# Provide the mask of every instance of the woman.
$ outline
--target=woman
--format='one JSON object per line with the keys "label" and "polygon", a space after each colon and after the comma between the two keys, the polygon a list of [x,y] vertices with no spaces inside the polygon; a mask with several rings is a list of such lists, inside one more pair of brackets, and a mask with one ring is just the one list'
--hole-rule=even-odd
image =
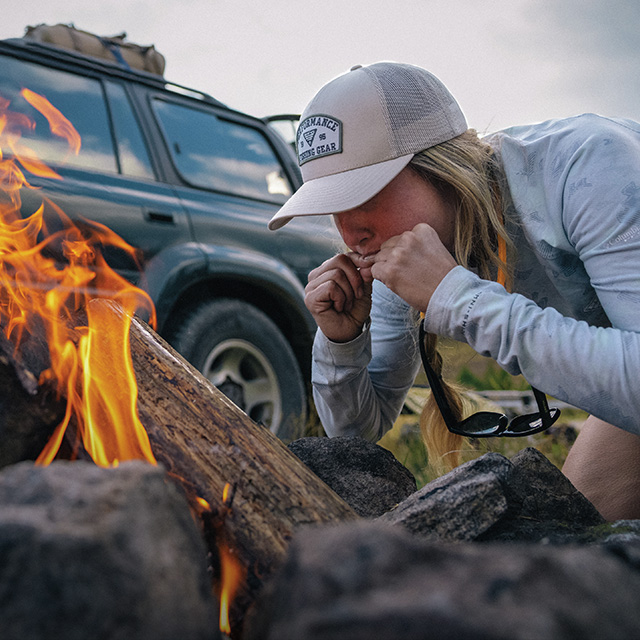
{"label": "woman", "polygon": [[[421,321],[427,333],[464,341],[481,354],[490,356],[511,374],[522,374],[532,386],[591,413],[565,463],[564,472],[608,519],[640,518],[640,395],[635,391],[640,355],[640,124],[588,115],[509,129],[481,140],[468,128],[460,107],[442,83],[422,68],[392,62],[353,68],[321,89],[302,115],[296,142],[304,184],[268,224],[274,230],[296,216],[332,214],[349,251],[326,262],[310,274],[305,300],[319,327],[314,347],[313,385],[317,408],[328,435],[356,434],[376,441],[393,425],[420,365],[415,328]],[[427,409],[427,438],[443,455],[459,447],[455,437],[443,430],[438,410]],[[426,340],[431,364],[439,366],[433,339]]]}

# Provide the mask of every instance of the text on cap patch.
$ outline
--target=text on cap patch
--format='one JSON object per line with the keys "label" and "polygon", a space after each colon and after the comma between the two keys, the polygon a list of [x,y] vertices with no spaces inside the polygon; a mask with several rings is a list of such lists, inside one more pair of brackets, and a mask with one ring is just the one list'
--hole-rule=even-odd
{"label": "text on cap patch", "polygon": [[314,115],[306,118],[299,124],[297,134],[297,147],[299,166],[307,161],[342,152],[342,124],[339,120],[323,115]]}

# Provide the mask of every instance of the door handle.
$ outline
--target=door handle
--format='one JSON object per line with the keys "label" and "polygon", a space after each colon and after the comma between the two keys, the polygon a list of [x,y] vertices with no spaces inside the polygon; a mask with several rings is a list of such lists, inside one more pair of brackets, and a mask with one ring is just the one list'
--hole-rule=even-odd
{"label": "door handle", "polygon": [[174,216],[170,213],[163,213],[151,211],[145,211],[145,217],[151,222],[155,222],[165,224],[175,224]]}

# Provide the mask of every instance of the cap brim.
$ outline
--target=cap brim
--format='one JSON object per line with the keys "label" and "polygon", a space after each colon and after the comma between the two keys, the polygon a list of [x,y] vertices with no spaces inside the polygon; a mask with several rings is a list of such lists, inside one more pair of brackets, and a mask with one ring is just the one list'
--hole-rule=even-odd
{"label": "cap brim", "polygon": [[302,185],[273,217],[268,224],[269,230],[275,230],[283,226],[294,217],[305,216],[334,214],[360,206],[373,197],[398,175],[414,156],[413,153],[387,161],[343,172],[309,180]]}

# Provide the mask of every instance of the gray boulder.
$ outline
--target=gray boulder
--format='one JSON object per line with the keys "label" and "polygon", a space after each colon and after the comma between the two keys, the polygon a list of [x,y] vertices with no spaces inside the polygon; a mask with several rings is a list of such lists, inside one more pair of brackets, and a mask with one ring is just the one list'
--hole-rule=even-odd
{"label": "gray boulder", "polygon": [[16,640],[108,638],[112,640],[204,640],[218,637],[215,606],[207,573],[205,547],[185,500],[161,469],[142,462],[126,462],[113,470],[78,461],[54,463],[47,467],[38,467],[26,461],[0,471],[0,639]]}
{"label": "gray boulder", "polygon": [[566,476],[541,453],[533,448],[526,448],[511,458],[512,470],[506,482],[505,490],[509,497],[511,507],[507,517],[503,518],[478,540],[568,542],[574,542],[594,540],[599,536],[598,527],[605,525],[605,520],[589,500],[573,486]]}
{"label": "gray boulder", "polygon": [[379,521],[363,520],[334,527],[304,528],[294,538],[284,566],[269,587],[247,625],[246,640],[437,640],[570,640],[615,640],[640,637],[640,574],[615,555],[598,546],[573,546],[431,542]]}
{"label": "gray boulder", "polygon": [[332,438],[320,437],[308,437],[291,442],[287,447],[319,477],[352,507],[362,517],[375,517],[384,513],[416,491],[416,481],[411,472],[398,462],[391,452],[362,438],[345,436]]}
{"label": "gray boulder", "polygon": [[383,522],[402,526],[411,532],[432,540],[455,541],[474,540],[493,526],[507,514],[510,505],[506,489],[513,465],[505,457],[498,454],[490,453],[462,465],[445,475],[427,484],[380,518]]}
{"label": "gray boulder", "polygon": [[595,508],[546,457],[533,448],[526,448],[510,460],[498,453],[488,453],[464,464],[443,476],[427,484],[380,518],[384,522],[401,525],[411,532],[432,540],[455,541],[520,541],[575,542],[593,540],[593,530],[606,522]]}

